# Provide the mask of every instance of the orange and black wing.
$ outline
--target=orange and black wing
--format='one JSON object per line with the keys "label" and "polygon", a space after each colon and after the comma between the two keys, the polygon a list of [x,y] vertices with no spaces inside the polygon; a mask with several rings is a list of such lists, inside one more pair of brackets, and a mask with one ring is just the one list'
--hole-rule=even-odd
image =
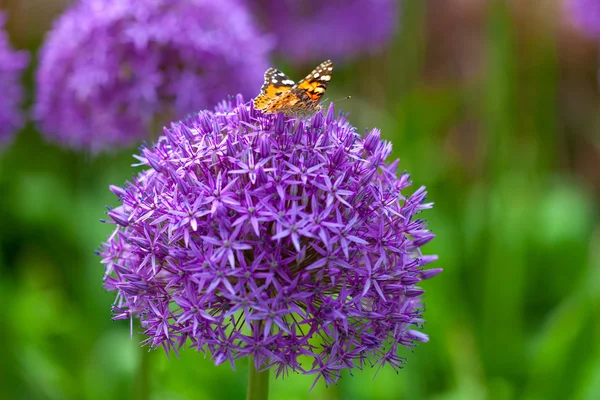
{"label": "orange and black wing", "polygon": [[302,108],[302,100],[301,93],[296,93],[297,89],[298,88],[294,88],[288,91],[277,97],[269,101],[262,109],[264,113],[275,113],[282,112],[285,114],[294,114],[296,108]]}
{"label": "orange and black wing", "polygon": [[274,68],[269,68],[265,73],[264,78],[264,82],[261,88],[260,93],[254,100],[254,105],[255,109],[263,109],[274,99],[291,90],[295,82],[282,72]]}
{"label": "orange and black wing", "polygon": [[297,89],[305,93],[306,96],[316,103],[318,103],[327,89],[328,82],[330,81],[333,68],[333,63],[331,60],[327,60],[319,65],[305,78],[297,83],[292,90],[295,91]]}

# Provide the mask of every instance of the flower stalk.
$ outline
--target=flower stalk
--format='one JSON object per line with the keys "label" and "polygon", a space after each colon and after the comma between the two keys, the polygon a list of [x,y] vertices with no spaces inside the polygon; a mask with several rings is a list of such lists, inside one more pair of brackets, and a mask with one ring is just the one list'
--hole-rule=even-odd
{"label": "flower stalk", "polygon": [[150,358],[151,354],[147,347],[140,347],[140,362],[136,379],[135,394],[135,400],[148,400],[150,397]]}
{"label": "flower stalk", "polygon": [[256,368],[254,356],[249,356],[248,379],[247,400],[268,400],[269,384],[269,370],[260,371]]}

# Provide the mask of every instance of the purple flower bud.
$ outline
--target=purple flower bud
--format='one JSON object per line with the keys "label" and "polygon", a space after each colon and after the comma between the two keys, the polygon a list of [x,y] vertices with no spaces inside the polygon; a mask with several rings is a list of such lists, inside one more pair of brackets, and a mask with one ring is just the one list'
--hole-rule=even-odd
{"label": "purple flower bud", "polygon": [[158,156],[157,156],[150,150],[146,148],[141,151],[148,162],[148,164],[158,172],[162,172],[163,169]]}
{"label": "purple flower bud", "polygon": [[114,185],[110,185],[109,188],[113,193],[121,199],[125,197],[127,194],[127,193],[126,189]]}
{"label": "purple flower bud", "polygon": [[417,297],[421,295],[426,292],[424,290],[411,288],[405,291],[405,296],[408,297]]}
{"label": "purple flower bud", "polygon": [[443,269],[441,268],[434,268],[428,270],[422,271],[420,275],[423,280],[426,280],[431,278],[437,275],[442,272],[443,272]]}
{"label": "purple flower bud", "polygon": [[364,147],[365,149],[371,153],[374,153],[380,143],[380,131],[377,129],[373,129],[368,134],[365,140]]}
{"label": "purple flower bud", "polygon": [[436,255],[425,255],[421,257],[420,258],[420,265],[422,266],[426,265],[430,263],[438,260],[438,256]]}
{"label": "purple flower bud", "polygon": [[412,276],[403,276],[400,281],[404,285],[413,285],[421,281],[422,279],[418,277]]}
{"label": "purple flower bud", "polygon": [[407,333],[409,337],[410,338],[417,341],[422,342],[428,342],[429,340],[429,336],[421,332],[413,330],[408,330]]}
{"label": "purple flower bud", "polygon": [[123,214],[120,210],[116,209],[109,212],[108,211],[108,216],[119,225],[123,227],[125,227],[129,225],[129,221],[127,219],[127,215]]}
{"label": "purple flower bud", "polygon": [[418,247],[420,247],[426,244],[430,241],[436,236],[430,233],[426,233],[428,234],[423,234],[418,236],[414,241],[413,244]]}

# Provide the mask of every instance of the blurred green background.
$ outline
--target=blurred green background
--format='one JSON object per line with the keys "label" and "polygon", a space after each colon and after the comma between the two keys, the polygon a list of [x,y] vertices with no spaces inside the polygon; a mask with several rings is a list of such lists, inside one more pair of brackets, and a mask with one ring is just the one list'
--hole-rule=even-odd
{"label": "blurred green background", "polygon": [[[385,53],[337,66],[328,94],[331,99],[353,96],[337,104],[360,130],[377,125],[394,145],[394,154],[411,174],[416,185],[425,184],[436,208],[423,214],[438,237],[424,250],[441,256],[435,267],[444,267],[445,273],[425,283],[426,329],[432,340],[408,355],[408,364],[399,374],[384,368],[373,381],[373,369],[343,375],[339,386],[327,388],[321,383],[308,393],[314,377],[297,375],[271,382],[271,399],[600,399],[600,96],[597,82],[598,46],[577,33],[564,17],[561,1],[488,1],[482,0],[404,1],[401,28]],[[102,289],[103,268],[94,252],[112,229],[101,223],[106,205],[117,205],[107,185],[122,184],[134,174],[132,149],[97,157],[71,152],[46,143],[30,123],[11,146],[0,153],[0,344],[0,399],[209,399],[244,398],[247,367],[241,362],[233,372],[228,365],[217,366],[192,350],[182,350],[180,358],[139,348],[140,335],[130,339],[128,322],[110,320],[110,306],[115,297]],[[19,47],[35,51],[54,16],[69,2],[28,1],[19,21],[8,23],[12,40]],[[302,77],[311,66],[297,66],[278,60],[291,77]],[[26,82],[32,97],[32,66]]]}

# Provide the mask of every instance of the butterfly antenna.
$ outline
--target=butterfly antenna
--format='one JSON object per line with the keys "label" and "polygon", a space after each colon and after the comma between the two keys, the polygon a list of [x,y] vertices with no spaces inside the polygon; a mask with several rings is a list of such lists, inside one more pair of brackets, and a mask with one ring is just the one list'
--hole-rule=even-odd
{"label": "butterfly antenna", "polygon": [[348,95],[350,96],[346,96],[346,97],[334,100],[330,100],[329,98],[325,101],[329,102],[336,102],[344,100],[347,100],[352,98],[352,96]]}

